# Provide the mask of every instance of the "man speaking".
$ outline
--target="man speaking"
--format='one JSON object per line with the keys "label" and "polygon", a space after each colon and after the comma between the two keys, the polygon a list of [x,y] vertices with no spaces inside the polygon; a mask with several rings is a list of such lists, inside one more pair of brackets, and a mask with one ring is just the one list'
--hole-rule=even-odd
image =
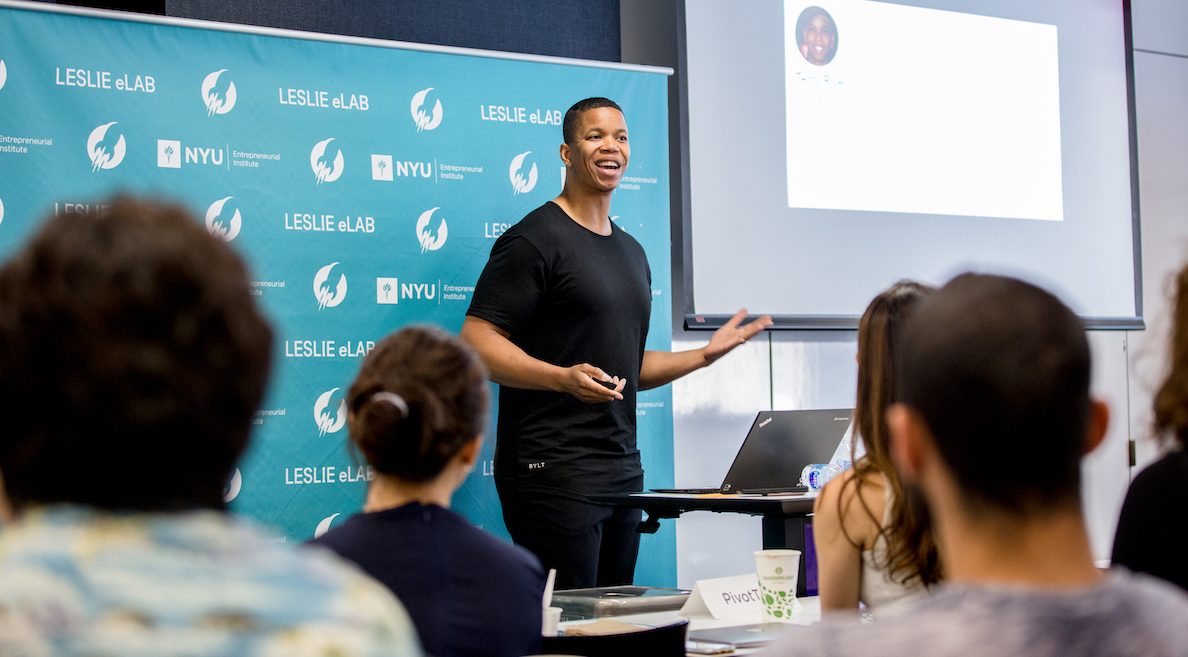
{"label": "man speaking", "polygon": [[556,568],[558,589],[632,583],[639,542],[640,511],[591,502],[589,495],[640,491],[644,480],[636,438],[636,392],[660,386],[711,363],[772,324],[768,316],[740,325],[747,312],[741,309],[701,349],[682,352],[645,351],[651,306],[651,274],[642,246],[609,219],[611,197],[629,163],[630,149],[626,121],[619,105],[607,98],[590,98],[577,102],[564,116],[560,156],[567,170],[561,195],[525,216],[496,242],[478,282],[460,336],[477,349],[500,388],[495,477],[506,526],[515,542],[535,553],[546,568]]}

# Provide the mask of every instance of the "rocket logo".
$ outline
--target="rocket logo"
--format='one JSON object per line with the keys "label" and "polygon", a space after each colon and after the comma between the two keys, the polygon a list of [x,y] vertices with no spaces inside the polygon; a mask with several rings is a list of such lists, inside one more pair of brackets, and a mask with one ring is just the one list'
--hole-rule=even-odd
{"label": "rocket logo", "polygon": [[513,158],[509,167],[509,179],[512,185],[515,195],[524,194],[532,191],[536,185],[538,178],[538,169],[536,164],[532,163],[527,173],[523,173],[523,167],[525,160],[532,151],[527,151],[518,155]]}
{"label": "rocket logo", "polygon": [[336,139],[330,138],[317,143],[311,151],[310,164],[315,176],[317,184],[333,182],[341,177],[344,167],[344,156],[341,148],[331,144]]}
{"label": "rocket logo", "polygon": [[205,224],[210,234],[227,242],[233,241],[239,233],[242,226],[242,216],[237,204],[230,202],[234,199],[233,195],[211,203],[205,215]]}
{"label": "rocket logo", "polygon": [[340,262],[334,262],[321,268],[314,277],[313,284],[313,291],[318,303],[319,310],[329,307],[335,307],[341,304],[347,294],[347,280],[345,274],[340,274],[337,283],[332,285],[330,281],[333,268],[337,266]]}
{"label": "rocket logo", "polygon": [[110,122],[99,126],[92,130],[87,141],[87,150],[92,166],[92,171],[109,170],[119,166],[126,154],[126,142],[122,131],[115,128],[118,122]]}
{"label": "rocket logo", "polygon": [[437,221],[433,221],[433,215],[439,208],[435,207],[424,212],[420,215],[416,225],[416,233],[421,246],[421,253],[438,250],[444,246],[448,236],[448,227],[444,217]]}
{"label": "rocket logo", "polygon": [[201,86],[201,94],[209,116],[226,114],[234,108],[237,98],[237,92],[236,87],[230,76],[225,74],[227,69],[221,69],[207,75],[204,79]]}
{"label": "rocket logo", "polygon": [[412,98],[410,105],[410,111],[418,132],[435,130],[440,124],[443,116],[443,109],[440,99],[435,100],[431,110],[426,111],[426,97],[434,88],[430,87],[417,92]]}
{"label": "rocket logo", "polygon": [[345,425],[347,416],[346,399],[340,396],[337,404],[332,404],[332,398],[341,389],[336,387],[322,393],[317,399],[314,406],[314,418],[318,428],[320,436],[340,431]]}

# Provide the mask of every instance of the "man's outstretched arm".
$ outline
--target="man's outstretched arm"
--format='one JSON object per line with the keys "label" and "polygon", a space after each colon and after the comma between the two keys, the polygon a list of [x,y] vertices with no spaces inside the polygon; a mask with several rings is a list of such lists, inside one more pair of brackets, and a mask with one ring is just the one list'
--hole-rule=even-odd
{"label": "man's outstretched arm", "polygon": [[673,352],[645,351],[640,374],[639,389],[644,390],[664,385],[695,370],[713,363],[763,330],[773,325],[772,317],[765,315],[744,325],[740,324],[747,315],[746,309],[741,309],[713,334],[709,342],[701,349]]}

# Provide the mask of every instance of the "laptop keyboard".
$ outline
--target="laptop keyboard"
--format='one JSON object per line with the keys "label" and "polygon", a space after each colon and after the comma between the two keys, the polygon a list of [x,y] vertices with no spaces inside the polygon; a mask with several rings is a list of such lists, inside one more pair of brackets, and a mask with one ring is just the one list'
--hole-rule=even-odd
{"label": "laptop keyboard", "polygon": [[[784,487],[762,488],[747,488],[729,492],[734,493],[756,495],[783,494],[796,493],[804,493],[808,492],[808,488],[804,486],[782,486]],[[671,494],[686,494],[693,495],[712,494],[723,493],[719,488],[686,488],[656,489],[654,488],[649,490],[654,493]]]}
{"label": "laptop keyboard", "polygon": [[783,486],[785,487],[765,488],[745,488],[738,491],[743,494],[755,494],[762,495],[777,494],[804,493],[808,492],[807,486]]}

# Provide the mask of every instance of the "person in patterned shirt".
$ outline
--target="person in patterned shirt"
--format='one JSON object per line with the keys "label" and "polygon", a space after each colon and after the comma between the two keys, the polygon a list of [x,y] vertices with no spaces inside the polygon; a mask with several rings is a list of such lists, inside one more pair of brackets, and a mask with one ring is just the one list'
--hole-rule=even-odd
{"label": "person in patterned shirt", "polygon": [[223,488],[248,441],[251,420],[266,388],[273,333],[251,297],[246,266],[234,252],[179,207],[123,197],[113,200],[103,217],[52,217],[0,270],[0,414],[5,420],[0,442],[5,524],[0,534],[0,654],[7,656],[167,657],[230,656],[417,656],[422,652],[405,610],[388,590],[328,552],[290,546],[224,511]]}

